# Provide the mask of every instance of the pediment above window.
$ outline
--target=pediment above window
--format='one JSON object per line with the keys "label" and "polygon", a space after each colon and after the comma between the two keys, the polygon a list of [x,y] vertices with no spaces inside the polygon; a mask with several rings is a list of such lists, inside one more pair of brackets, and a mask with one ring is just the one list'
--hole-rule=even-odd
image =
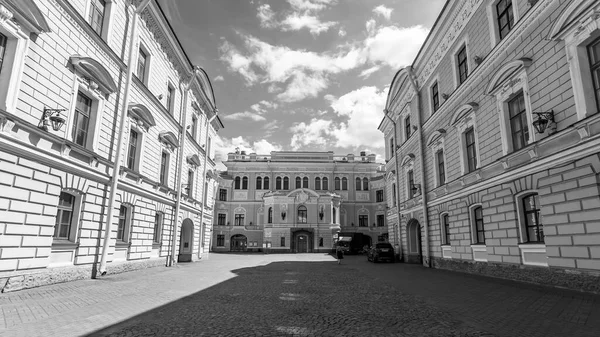
{"label": "pediment above window", "polygon": [[70,63],[76,71],[84,77],[97,84],[99,90],[105,94],[110,94],[116,92],[117,88],[113,79],[107,69],[99,62],[90,57],[88,57],[77,55],[72,55],[69,60]]}
{"label": "pediment above window", "polygon": [[405,166],[409,165],[410,166],[414,162],[415,156],[414,154],[410,153],[403,157],[403,158],[401,162],[401,166]]}
{"label": "pediment above window", "polygon": [[487,95],[491,95],[498,91],[499,89],[507,86],[511,87],[518,83],[522,80],[520,76],[515,76],[521,71],[528,68],[531,64],[532,60],[528,58],[520,58],[504,65],[494,74],[485,91]]}
{"label": "pediment above window", "polygon": [[429,137],[427,141],[427,147],[431,147],[443,141],[444,138],[446,134],[446,130],[444,129],[439,129],[435,131],[429,136]]}
{"label": "pediment above window", "polygon": [[587,26],[600,18],[600,5],[597,0],[575,0],[565,9],[554,23],[548,36],[548,39],[557,41],[562,40],[572,32],[576,35],[587,28]]}
{"label": "pediment above window", "polygon": [[479,109],[479,105],[473,101],[462,106],[456,110],[451,120],[451,125],[455,126],[471,118],[474,113]]}
{"label": "pediment above window", "polygon": [[187,162],[191,165],[195,166],[196,167],[200,166],[201,162],[198,156],[199,155],[194,154],[193,155],[189,155],[187,158]]}
{"label": "pediment above window", "polygon": [[147,129],[156,125],[155,121],[150,111],[142,104],[131,103],[128,108],[128,114],[140,123]]}
{"label": "pediment above window", "polygon": [[22,26],[29,31],[38,35],[44,32],[52,32],[42,12],[38,7],[33,0],[5,0],[0,6],[0,16],[3,20],[10,19],[14,19]]}
{"label": "pediment above window", "polygon": [[175,148],[179,147],[178,141],[177,138],[173,132],[168,131],[164,131],[160,133],[159,134],[159,140],[171,148]]}

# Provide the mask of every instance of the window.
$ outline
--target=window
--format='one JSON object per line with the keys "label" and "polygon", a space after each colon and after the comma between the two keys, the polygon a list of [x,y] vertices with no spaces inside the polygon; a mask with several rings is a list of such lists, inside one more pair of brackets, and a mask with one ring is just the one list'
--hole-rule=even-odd
{"label": "window", "polygon": [[139,49],[138,58],[137,71],[136,75],[141,82],[145,84],[147,83],[146,80],[147,65],[148,57],[147,55],[142,48]]}
{"label": "window", "polygon": [[283,189],[285,190],[289,190],[289,179],[288,177],[284,177],[283,182]]}
{"label": "window", "polygon": [[138,143],[138,134],[135,130],[131,129],[130,132],[128,151],[127,162],[127,168],[133,170],[137,169],[136,168],[137,163]]}
{"label": "window", "polygon": [[394,156],[395,151],[394,144],[394,138],[392,138],[394,137],[390,138],[389,143],[390,141],[390,158],[393,158]]}
{"label": "window", "polygon": [[474,244],[485,244],[485,232],[484,227],[482,207],[478,205],[478,207],[473,208],[472,213],[473,218],[474,240]]}
{"label": "window", "polygon": [[341,190],[340,182],[340,178],[339,177],[335,177],[334,180],[334,186],[335,190]]}
{"label": "window", "polygon": [[385,216],[383,214],[379,214],[378,216],[377,214],[377,227],[384,227],[385,225]]}
{"label": "window", "polygon": [[281,177],[277,177],[276,180],[276,190],[281,190],[282,188],[282,179]]}
{"label": "window", "polygon": [[443,228],[442,237],[442,244],[445,245],[450,245],[450,228],[449,215],[445,213],[442,217],[442,230]]}
{"label": "window", "polygon": [[193,139],[195,140],[197,136],[197,130],[198,120],[196,116],[194,115],[192,115],[192,119],[191,132],[190,132]]}
{"label": "window", "polygon": [[205,182],[203,193],[203,201],[204,205],[206,205],[208,204],[209,190],[209,186],[208,182]]}
{"label": "window", "polygon": [[88,140],[88,135],[90,123],[90,119],[92,110],[92,100],[81,92],[79,91],[77,95],[74,118],[73,124],[72,135],[73,142],[81,146],[86,147]]}
{"label": "window", "polygon": [[413,170],[409,170],[407,174],[408,192],[408,194],[409,198],[413,198],[416,193],[416,189],[414,187],[414,177]]}
{"label": "window", "polygon": [[304,206],[302,205],[298,207],[298,223],[307,223],[307,208]]}
{"label": "window", "polygon": [[474,129],[471,127],[466,130],[464,134],[465,139],[466,157],[467,168],[467,172],[473,172],[477,167],[477,156],[475,144],[475,138]]}
{"label": "window", "polygon": [[225,226],[226,224],[226,214],[220,213],[218,215],[218,225],[221,226]]}
{"label": "window", "polygon": [[431,88],[431,92],[432,102],[433,112],[436,112],[439,108],[440,104],[439,103],[439,97],[438,82],[435,82]]}
{"label": "window", "polygon": [[302,181],[300,177],[296,177],[295,181],[295,185],[296,187],[294,188],[298,189],[302,187],[302,185],[301,187]]}
{"label": "window", "polygon": [[315,180],[315,190],[321,190],[321,179],[320,177],[316,177]]}
{"label": "window", "polygon": [[515,151],[519,150],[527,145],[529,140],[529,134],[527,116],[525,105],[524,95],[522,91],[519,94],[508,102],[509,115],[513,149]]}
{"label": "window", "polygon": [[436,152],[436,157],[438,172],[438,186],[441,186],[445,184],[445,179],[446,179],[445,175],[445,171],[444,154],[443,150],[440,150]]}
{"label": "window", "polygon": [[161,160],[159,177],[159,181],[161,185],[163,185],[167,186],[168,184],[168,172],[169,160],[169,156],[167,152],[163,151],[161,155]]}
{"label": "window", "polygon": [[211,151],[212,141],[211,137],[208,137],[207,146],[206,152],[209,157],[211,156]]}
{"label": "window", "polygon": [[410,138],[412,129],[411,128],[410,116],[407,116],[405,119],[405,125],[404,123],[405,128],[405,132],[406,140],[407,140]]}
{"label": "window", "polygon": [[235,179],[234,188],[237,189],[241,189],[241,179],[240,177],[236,177]]}
{"label": "window", "polygon": [[457,59],[458,74],[459,84],[461,84],[465,82],[468,76],[468,64],[466,45],[459,50],[456,57]]}
{"label": "window", "polygon": [[588,46],[588,51],[590,63],[590,68],[592,76],[592,82],[595,95],[597,109],[600,111],[600,38],[597,39]]}
{"label": "window", "polygon": [[193,170],[189,170],[188,173],[188,178],[187,183],[188,181],[187,190],[187,194],[188,198],[192,198],[194,190],[194,172]]}
{"label": "window", "polygon": [[392,184],[392,199],[393,207],[396,207],[397,205],[396,188],[396,184]]}
{"label": "window", "polygon": [[357,177],[356,180],[356,182],[355,187],[357,191],[360,191],[361,189],[361,179]]}
{"label": "window", "polygon": [[102,36],[106,4],[104,0],[91,0],[91,5],[89,17],[89,22],[91,26],[98,35]]}
{"label": "window", "polygon": [[326,177],[325,176],[322,180],[322,190],[326,190],[325,191],[329,190],[328,185],[328,178]]}
{"label": "window", "polygon": [[305,188],[309,188],[309,181],[308,177],[304,177],[302,181],[302,187]]}
{"label": "window", "polygon": [[249,181],[248,177],[243,177],[242,180],[242,188],[243,190],[247,190],[248,188],[248,181]]}
{"label": "window", "polygon": [[263,182],[263,189],[268,190],[270,189],[269,182],[269,177],[264,177]]}
{"label": "window", "polygon": [[369,189],[369,183],[368,178],[363,178],[363,189],[364,191],[368,191]]}
{"label": "window", "polygon": [[273,223],[273,208],[271,207],[269,207],[268,214],[268,223]]}
{"label": "window", "polygon": [[0,74],[2,71],[5,57],[7,41],[7,38],[4,34],[0,33]]}
{"label": "window", "polygon": [[244,214],[235,214],[235,220],[234,225],[237,226],[244,226]]}
{"label": "window", "polygon": [[526,242],[535,242],[544,243],[543,227],[540,219],[540,210],[538,194],[531,194],[522,198],[524,225]]}
{"label": "window", "polygon": [[336,214],[337,216],[336,210],[336,209],[337,208],[333,207],[332,216],[332,223],[337,223],[337,219]]}
{"label": "window", "polygon": [[124,242],[126,242],[128,238],[128,232],[127,234],[130,219],[129,218],[129,210],[127,206],[123,205],[121,205],[118,218],[117,237],[117,241]]}
{"label": "window", "polygon": [[166,107],[168,111],[172,113],[174,109],[174,103],[175,89],[170,85],[168,85],[167,90],[166,103]]}
{"label": "window", "polygon": [[348,179],[345,177],[343,177],[342,180],[342,190],[348,190]]}
{"label": "window", "polygon": [[286,243],[285,237],[281,237],[280,244],[281,247],[285,247],[285,243]]}
{"label": "window", "polygon": [[74,223],[73,222],[74,215],[75,197],[70,194],[63,192],[61,192],[57,209],[57,216],[56,214],[54,233],[53,237],[56,239],[62,239],[71,240],[71,231]]}
{"label": "window", "polygon": [[220,247],[224,247],[225,245],[225,236],[221,234],[217,235],[217,246]]}
{"label": "window", "polygon": [[514,16],[512,8],[512,0],[500,0],[496,5],[497,20],[500,39],[502,39],[507,36],[507,35],[514,26]]}
{"label": "window", "polygon": [[368,227],[368,215],[359,215],[359,227]]}
{"label": "window", "polygon": [[324,240],[321,236],[319,239],[319,247],[323,247],[324,245]]}
{"label": "window", "polygon": [[377,190],[376,193],[376,202],[383,202],[384,200],[384,191],[382,190]]}
{"label": "window", "polygon": [[220,189],[219,192],[219,200],[222,201],[227,201],[227,190],[225,189]]}
{"label": "window", "polygon": [[262,176],[261,178],[260,176],[256,178],[256,190],[258,190],[262,189]]}
{"label": "window", "polygon": [[159,212],[158,211],[155,215],[154,227],[153,238],[153,243],[158,244],[162,243],[161,242],[161,231],[163,220],[164,214]]}

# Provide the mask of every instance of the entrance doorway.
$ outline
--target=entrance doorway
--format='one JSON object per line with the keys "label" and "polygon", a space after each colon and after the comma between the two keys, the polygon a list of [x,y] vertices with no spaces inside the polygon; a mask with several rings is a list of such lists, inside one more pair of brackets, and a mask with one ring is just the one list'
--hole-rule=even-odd
{"label": "entrance doorway", "polygon": [[419,222],[415,219],[411,219],[407,224],[407,233],[408,243],[407,247],[408,253],[406,261],[408,263],[422,264],[422,259],[421,234],[421,230]]}
{"label": "entrance doorway", "polygon": [[192,262],[193,242],[193,230],[194,226],[191,219],[188,218],[183,221],[181,229],[180,237],[179,250],[178,262]]}
{"label": "entrance doorway", "polygon": [[230,246],[230,250],[233,251],[246,251],[247,247],[247,237],[241,234],[238,234],[231,237]]}
{"label": "entrance doorway", "polygon": [[296,245],[298,254],[299,253],[307,253],[308,251],[308,239],[307,235],[298,235]]}
{"label": "entrance doorway", "polygon": [[313,237],[314,235],[310,229],[302,228],[296,230],[292,230],[292,240],[291,251],[297,253],[312,253],[314,245]]}

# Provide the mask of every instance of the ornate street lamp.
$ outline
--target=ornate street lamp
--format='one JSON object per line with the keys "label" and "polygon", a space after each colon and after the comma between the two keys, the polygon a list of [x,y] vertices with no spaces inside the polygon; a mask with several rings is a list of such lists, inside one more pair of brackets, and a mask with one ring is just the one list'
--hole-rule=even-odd
{"label": "ornate street lamp", "polygon": [[543,134],[550,123],[555,123],[554,118],[553,110],[551,110],[547,112],[533,112],[533,114],[537,116],[537,120],[533,121],[533,125],[538,134]]}
{"label": "ornate street lamp", "polygon": [[65,119],[60,116],[61,112],[67,109],[56,109],[44,108],[42,117],[38,126],[41,130],[48,131],[48,126],[51,124],[54,131],[58,131],[65,123]]}

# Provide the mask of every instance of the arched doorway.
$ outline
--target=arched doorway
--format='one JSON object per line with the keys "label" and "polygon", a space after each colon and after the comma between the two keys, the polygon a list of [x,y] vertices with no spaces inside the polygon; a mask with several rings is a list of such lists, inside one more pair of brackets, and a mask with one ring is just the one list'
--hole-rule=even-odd
{"label": "arched doorway", "polygon": [[406,262],[409,263],[415,263],[422,264],[422,260],[421,235],[421,230],[419,222],[415,219],[410,219],[407,224],[407,248],[408,252]]}
{"label": "arched doorway", "polygon": [[193,230],[194,226],[191,219],[188,218],[183,221],[181,229],[180,236],[179,251],[178,262],[192,262],[193,242]]}
{"label": "arched doorway", "polygon": [[292,234],[293,246],[291,247],[293,252],[298,253],[313,253],[313,233],[305,229],[299,229],[301,230],[293,231]]}
{"label": "arched doorway", "polygon": [[230,250],[233,251],[246,251],[247,247],[247,237],[241,234],[237,234],[237,235],[232,236],[230,242]]}
{"label": "arched doorway", "polygon": [[308,251],[308,236],[304,234],[302,234],[297,236],[296,244],[297,252],[300,253],[307,253]]}

